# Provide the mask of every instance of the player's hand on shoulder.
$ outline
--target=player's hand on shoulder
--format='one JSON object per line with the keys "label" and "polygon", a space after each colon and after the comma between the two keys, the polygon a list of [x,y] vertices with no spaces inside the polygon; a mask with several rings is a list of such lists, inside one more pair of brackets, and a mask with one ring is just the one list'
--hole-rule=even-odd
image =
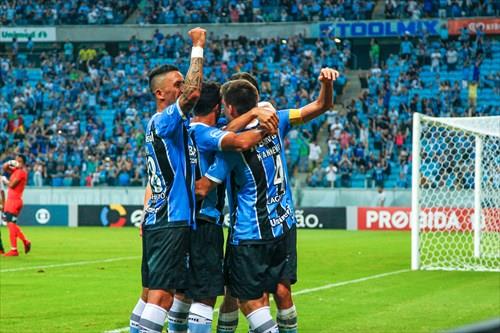
{"label": "player's hand on shoulder", "polygon": [[336,80],[340,74],[339,73],[338,71],[330,68],[322,68],[318,79],[319,79],[319,81],[324,83],[336,81]]}
{"label": "player's hand on shoulder", "polygon": [[264,130],[269,134],[276,134],[279,122],[279,119],[275,111],[267,107],[257,107],[251,110],[256,114],[257,120],[258,118],[260,128]]}
{"label": "player's hand on shoulder", "polygon": [[206,30],[202,28],[198,27],[197,28],[191,29],[188,33],[193,43],[193,47],[202,47],[202,49],[205,45],[206,39]]}

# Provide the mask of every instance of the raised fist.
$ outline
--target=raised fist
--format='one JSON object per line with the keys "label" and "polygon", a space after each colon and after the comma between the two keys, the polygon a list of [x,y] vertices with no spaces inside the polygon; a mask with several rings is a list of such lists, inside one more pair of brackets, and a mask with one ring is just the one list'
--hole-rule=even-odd
{"label": "raised fist", "polygon": [[190,37],[193,43],[193,47],[202,47],[202,49],[205,45],[206,37],[206,30],[199,27],[189,30],[188,34]]}
{"label": "raised fist", "polygon": [[319,77],[319,81],[324,83],[331,82],[335,81],[338,77],[339,76],[339,72],[333,69],[329,68],[322,68]]}

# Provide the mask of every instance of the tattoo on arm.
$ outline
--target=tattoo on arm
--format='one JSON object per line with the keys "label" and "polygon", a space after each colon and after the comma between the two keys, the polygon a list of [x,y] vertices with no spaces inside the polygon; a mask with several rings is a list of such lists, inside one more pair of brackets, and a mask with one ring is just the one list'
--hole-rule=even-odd
{"label": "tattoo on arm", "polygon": [[179,104],[183,113],[186,114],[190,112],[197,102],[199,98],[201,92],[201,88],[203,77],[203,58],[192,58],[190,66],[183,85],[183,91],[181,96],[179,100]]}

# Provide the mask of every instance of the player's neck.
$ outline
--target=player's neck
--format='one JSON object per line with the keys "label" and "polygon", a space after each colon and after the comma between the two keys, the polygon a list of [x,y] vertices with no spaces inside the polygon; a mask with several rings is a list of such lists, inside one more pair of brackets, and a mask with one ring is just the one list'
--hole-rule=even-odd
{"label": "player's neck", "polygon": [[195,116],[192,118],[192,122],[196,122],[205,124],[209,126],[215,126],[216,124],[216,119],[214,114],[211,113],[205,116]]}

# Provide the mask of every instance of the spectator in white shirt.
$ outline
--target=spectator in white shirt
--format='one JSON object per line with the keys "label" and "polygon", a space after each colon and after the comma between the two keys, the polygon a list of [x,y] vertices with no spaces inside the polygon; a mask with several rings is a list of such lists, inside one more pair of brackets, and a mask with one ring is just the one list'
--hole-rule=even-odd
{"label": "spectator in white shirt", "polygon": [[336,179],[337,169],[332,161],[325,169],[326,177],[326,179],[328,186],[332,188],[335,187],[335,183]]}
{"label": "spectator in white shirt", "polygon": [[309,158],[310,164],[312,167],[312,169],[316,168],[316,166],[320,158],[321,154],[321,148],[318,144],[316,140],[309,144]]}

